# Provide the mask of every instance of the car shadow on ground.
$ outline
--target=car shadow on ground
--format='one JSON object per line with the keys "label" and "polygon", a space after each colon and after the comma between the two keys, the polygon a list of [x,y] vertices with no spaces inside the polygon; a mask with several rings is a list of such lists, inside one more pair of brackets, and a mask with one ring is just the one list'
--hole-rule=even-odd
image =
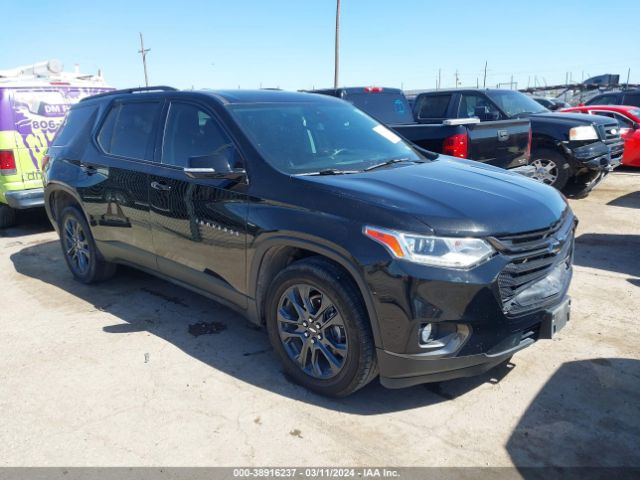
{"label": "car shadow on ground", "polygon": [[[637,446],[640,436],[640,360],[617,358],[597,358],[564,363],[547,382],[529,406],[513,431],[505,446],[514,464],[523,467],[557,466],[564,467],[640,467],[640,451]],[[524,467],[521,472],[525,478],[544,478],[546,473],[551,474],[549,478],[558,478],[559,471],[528,471]],[[615,472],[601,471],[597,478],[611,478]],[[592,478],[593,472],[584,471],[582,478]]]}
{"label": "car shadow on ground", "polygon": [[17,211],[16,220],[16,225],[12,227],[4,229],[0,229],[0,237],[13,238],[42,233],[53,230],[53,228],[45,212],[44,208],[33,209]]}
{"label": "car shadow on ground", "polygon": [[575,265],[616,272],[640,278],[640,258],[638,254],[640,250],[640,235],[607,234],[585,233],[576,238],[576,245],[574,261]]}
{"label": "car shadow on ground", "polygon": [[[191,356],[242,381],[284,396],[325,408],[363,415],[370,415],[412,409],[454,399],[486,383],[496,384],[512,370],[514,364],[503,364],[480,376],[398,390],[387,390],[376,380],[346,399],[329,399],[314,394],[288,380],[282,371],[280,363],[271,347],[265,330],[252,324],[236,313],[211,300],[165,281],[133,269],[120,267],[115,278],[98,285],[84,285],[74,280],[66,268],[58,241],[51,241],[24,248],[10,256],[16,271],[61,289],[93,305],[96,310],[107,312],[122,322],[102,327],[105,333],[123,335],[139,332],[148,332],[166,340]],[[215,322],[210,329],[211,334],[196,336],[193,326],[201,322]]]}
{"label": "car shadow on ground", "polygon": [[629,208],[640,209],[640,191],[635,191],[621,196],[614,199],[608,202],[607,205],[613,206],[624,207]]}

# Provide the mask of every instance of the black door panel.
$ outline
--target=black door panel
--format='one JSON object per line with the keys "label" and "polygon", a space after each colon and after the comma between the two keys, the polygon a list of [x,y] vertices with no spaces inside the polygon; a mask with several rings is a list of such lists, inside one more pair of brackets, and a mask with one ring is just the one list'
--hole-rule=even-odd
{"label": "black door panel", "polygon": [[153,171],[154,141],[158,126],[162,102],[158,100],[117,102],[110,108],[98,132],[97,141],[102,151],[96,151],[78,163],[78,192],[82,198],[91,223],[94,236],[99,245],[110,244],[120,252],[118,259],[133,262],[149,268],[156,268],[155,255],[152,245],[149,211],[149,172]]}
{"label": "black door panel", "polygon": [[164,129],[162,152],[162,166],[149,175],[150,208],[154,250],[158,258],[158,267],[162,273],[234,302],[241,306],[246,305],[246,215],[247,197],[245,193],[246,184],[224,179],[197,180],[187,177],[183,169],[190,157],[210,154],[233,145],[229,137],[211,115],[197,105],[176,102],[170,104]]}
{"label": "black door panel", "polygon": [[161,272],[189,283],[204,275],[198,282],[206,284],[198,286],[222,297],[245,292],[246,274],[245,270],[246,226],[246,195],[234,189],[234,182],[224,181],[230,185],[216,186],[204,183],[197,183],[178,170],[164,166],[156,175],[150,175],[150,182],[162,185],[161,189],[151,188],[150,199],[154,250],[158,257],[158,265]]}

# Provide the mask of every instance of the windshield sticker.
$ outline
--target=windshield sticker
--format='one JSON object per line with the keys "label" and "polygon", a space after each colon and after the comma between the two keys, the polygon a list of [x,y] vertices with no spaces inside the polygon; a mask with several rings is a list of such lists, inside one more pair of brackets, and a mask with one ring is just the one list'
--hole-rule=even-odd
{"label": "windshield sticker", "polygon": [[395,144],[400,142],[402,140],[397,135],[382,125],[379,125],[375,127],[374,126],[373,131],[374,131],[391,142]]}

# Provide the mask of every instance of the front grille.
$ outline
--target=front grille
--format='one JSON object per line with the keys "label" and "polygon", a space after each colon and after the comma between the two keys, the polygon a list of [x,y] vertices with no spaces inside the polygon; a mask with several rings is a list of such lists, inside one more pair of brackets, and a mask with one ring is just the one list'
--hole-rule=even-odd
{"label": "front grille", "polygon": [[495,237],[491,239],[495,247],[510,260],[498,277],[499,291],[505,313],[511,315],[538,308],[544,304],[550,303],[564,292],[559,292],[552,296],[541,298],[539,302],[524,307],[515,302],[515,297],[538,281],[549,275],[554,268],[563,262],[568,270],[572,264],[575,227],[576,223],[575,216],[567,214],[548,229],[534,231],[521,234]]}
{"label": "front grille", "polygon": [[616,123],[603,125],[598,126],[599,133],[602,141],[610,147],[611,151],[611,158],[615,159],[623,155],[624,146],[624,142],[621,137],[620,132],[620,126]]}

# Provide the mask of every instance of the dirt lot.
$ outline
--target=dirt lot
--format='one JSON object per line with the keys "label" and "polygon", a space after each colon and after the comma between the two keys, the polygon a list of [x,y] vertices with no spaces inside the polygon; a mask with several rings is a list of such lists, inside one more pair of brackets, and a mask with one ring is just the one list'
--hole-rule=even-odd
{"label": "dirt lot", "polygon": [[[0,466],[164,465],[169,466],[258,465],[525,465],[640,465],[640,174],[629,171],[614,174],[588,198],[570,202],[579,218],[575,274],[571,290],[574,308],[571,323],[552,341],[542,341],[515,356],[512,363],[477,378],[400,390],[386,390],[376,382],[346,400],[335,401],[316,396],[290,383],[282,373],[265,333],[216,303],[142,273],[123,269],[115,279],[99,286],[83,286],[72,280],[63,262],[57,238],[42,214],[23,215],[20,227],[0,232]],[[193,336],[188,326],[201,321],[219,321],[219,333]]]}

